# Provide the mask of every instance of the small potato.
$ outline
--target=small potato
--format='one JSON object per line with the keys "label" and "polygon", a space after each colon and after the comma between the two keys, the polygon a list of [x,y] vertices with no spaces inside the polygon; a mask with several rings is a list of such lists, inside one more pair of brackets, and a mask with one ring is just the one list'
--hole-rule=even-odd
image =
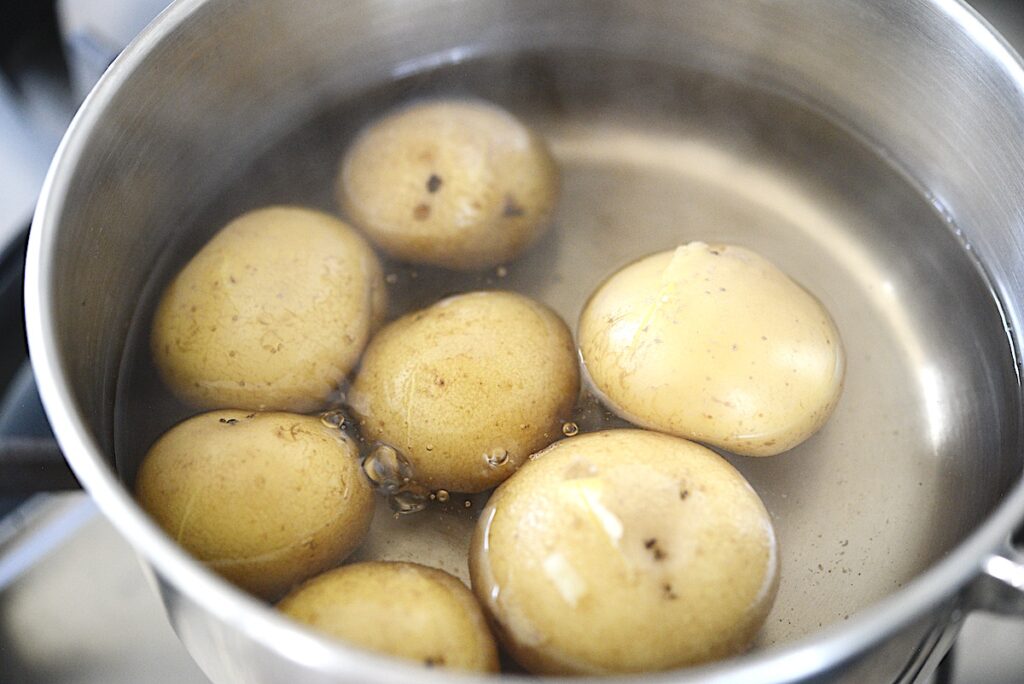
{"label": "small potato", "polygon": [[569,416],[579,391],[579,374],[571,334],[563,322],[550,309],[523,296],[507,292],[478,292],[451,297],[404,317],[384,328],[370,343],[348,397],[365,439],[384,442],[402,452],[413,468],[413,479],[426,487],[474,493],[491,488],[509,476],[533,452],[561,436],[560,421]]}
{"label": "small potato", "polygon": [[742,476],[717,454],[697,444],[664,434],[635,430],[609,430],[563,440],[542,451],[496,490],[483,511],[473,538],[470,567],[474,592],[496,623],[497,635],[520,664],[536,674],[606,674],[670,669],[719,659],[746,650],[766,618],[776,595],[778,562],[774,531],[764,505]]}
{"label": "small potato", "polygon": [[343,222],[317,211],[293,207],[273,207],[246,213],[228,224],[201,249],[167,287],[155,313],[151,338],[153,358],[168,387],[183,401],[201,408],[271,409],[307,412],[320,408],[355,365],[373,329],[381,323],[386,309],[386,292],[379,260],[364,240]]}
{"label": "small potato", "polygon": [[582,313],[579,326],[580,354],[593,385],[611,409],[638,425],[711,444],[736,453],[752,456],[774,455],[795,447],[823,426],[838,401],[844,377],[844,354],[838,330],[820,302],[762,257],[742,247],[693,243],[637,261],[614,274],[595,292]]}
{"label": "small potato", "polygon": [[286,597],[278,606],[282,612],[333,637],[373,651],[420,662],[426,666],[478,672],[494,672],[498,670],[497,649],[483,614],[472,593],[457,579],[445,572],[414,563],[400,562],[366,562],[344,566],[311,579]]}
{"label": "small potato", "polygon": [[198,415],[173,427],[153,445],[142,464],[136,480],[136,497],[142,506],[166,532],[205,565],[241,587],[263,598],[275,599],[297,583],[340,562],[358,546],[369,528],[374,510],[374,493],[361,471],[356,445],[339,430],[326,427],[318,418],[285,413],[251,413],[227,409]]}
{"label": "small potato", "polygon": [[397,259],[461,270],[481,269],[514,259],[547,229],[559,191],[558,171],[544,142],[513,116],[497,106],[481,101],[439,100],[409,106],[389,114],[364,130],[343,157],[337,183],[337,196],[344,213],[379,247]]}

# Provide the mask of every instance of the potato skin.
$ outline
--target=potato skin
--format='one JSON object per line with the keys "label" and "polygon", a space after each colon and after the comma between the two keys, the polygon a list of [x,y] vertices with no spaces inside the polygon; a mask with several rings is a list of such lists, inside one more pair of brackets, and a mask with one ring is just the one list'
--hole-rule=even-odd
{"label": "potato skin", "polygon": [[615,273],[594,293],[581,314],[578,340],[586,374],[608,407],[638,425],[717,446],[749,457],[774,455],[795,447],[822,427],[837,404],[843,384],[845,357],[839,333],[826,310],[815,298],[760,255],[741,247],[693,243],[639,260]]}
{"label": "potato skin", "polygon": [[193,257],[166,289],[154,315],[151,344],[154,361],[169,389],[184,402],[200,408],[235,408],[307,412],[319,409],[355,365],[373,329],[381,323],[386,309],[386,292],[379,260],[365,241],[346,224],[322,212],[295,207],[271,207],[247,213],[230,222]]}
{"label": "potato skin", "polygon": [[474,592],[494,621],[499,638],[520,664],[536,674],[603,674],[665,670],[727,657],[747,649],[768,614],[777,589],[778,554],[771,521],[760,500],[741,475],[717,454],[695,443],[659,433],[636,430],[608,430],[562,440],[543,451],[498,488],[483,511],[473,538],[470,568]]}
{"label": "potato skin", "polygon": [[[462,492],[476,492],[491,488],[510,475],[533,452],[561,436],[560,422],[569,417],[579,391],[579,373],[571,333],[558,316],[544,305],[515,293],[487,291],[453,296],[387,325],[370,343],[349,394],[349,406],[358,419],[364,440],[384,442],[403,452],[414,469],[414,479],[427,487]],[[486,456],[498,454],[501,465],[489,466]]]}
{"label": "potato skin", "polygon": [[295,584],[340,562],[359,545],[369,528],[374,510],[373,490],[361,471],[356,444],[339,430],[326,428],[318,418],[285,413],[256,413],[228,410],[200,414],[174,426],[152,446],[141,466],[135,483],[137,500],[162,529],[200,561],[235,584],[263,598],[276,599]]}
{"label": "potato skin", "polygon": [[337,199],[345,215],[388,255],[401,260],[463,270],[483,269],[515,258],[546,231],[559,193],[559,173],[543,140],[505,110],[484,101],[434,100],[400,108],[367,127],[344,154],[336,185]]}
{"label": "potato skin", "polygon": [[331,636],[374,651],[419,662],[429,667],[442,667],[473,672],[498,672],[497,648],[483,614],[472,593],[457,579],[445,572],[418,564],[405,562],[365,562],[348,565],[325,573],[308,581],[288,595],[277,607],[282,612]]}

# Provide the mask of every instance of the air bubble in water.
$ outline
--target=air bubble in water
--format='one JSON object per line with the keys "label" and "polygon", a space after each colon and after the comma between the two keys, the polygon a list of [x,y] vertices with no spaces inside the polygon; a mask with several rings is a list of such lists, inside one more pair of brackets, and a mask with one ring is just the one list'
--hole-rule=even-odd
{"label": "air bubble in water", "polygon": [[388,501],[390,508],[396,513],[400,515],[404,515],[416,513],[421,511],[427,506],[428,500],[428,495],[417,489],[406,489],[389,496]]}
{"label": "air bubble in water", "polygon": [[346,418],[344,414],[341,410],[331,410],[320,414],[321,423],[326,427],[334,429],[343,429],[346,425]]}
{"label": "air bubble in water", "polygon": [[439,489],[435,494],[437,501],[442,502],[447,502],[450,497],[449,491],[443,489]]}
{"label": "air bubble in water", "polygon": [[504,266],[497,266],[496,273],[497,277],[502,278],[506,277],[508,274],[508,269]]}
{"label": "air bubble in water", "polygon": [[567,422],[563,424],[562,429],[563,434],[567,437],[571,437],[577,435],[579,432],[579,428],[576,422]]}
{"label": "air bubble in water", "polygon": [[495,448],[489,453],[485,454],[485,459],[490,467],[499,467],[508,462],[509,456],[507,451],[502,448]]}
{"label": "air bubble in water", "polygon": [[399,452],[391,446],[383,444],[377,444],[370,452],[363,461],[363,470],[373,485],[387,495],[394,495],[407,486],[413,477],[413,470],[407,459]]}
{"label": "air bubble in water", "polygon": [[464,508],[468,509],[472,507],[472,501],[468,499],[466,499],[463,504]]}

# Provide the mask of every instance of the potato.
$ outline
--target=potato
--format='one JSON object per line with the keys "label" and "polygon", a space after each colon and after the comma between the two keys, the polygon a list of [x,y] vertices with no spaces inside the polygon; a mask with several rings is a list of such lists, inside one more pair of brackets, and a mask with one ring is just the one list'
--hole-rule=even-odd
{"label": "potato", "polygon": [[395,259],[462,270],[481,269],[514,259],[543,233],[550,221],[560,188],[557,169],[544,142],[513,116],[497,106],[481,101],[438,100],[412,105],[390,113],[364,130],[343,156],[336,186],[339,204],[351,221],[368,235],[371,241]]}
{"label": "potato", "polygon": [[739,454],[759,457],[781,453],[806,440],[825,423],[838,401],[844,377],[844,354],[838,330],[821,303],[764,258],[744,248],[696,242],[640,260],[620,270],[599,287],[585,307],[579,323],[579,345],[586,373],[608,407],[635,424],[714,445]]}
{"label": "potato", "polygon": [[370,527],[375,501],[371,486],[362,473],[355,444],[339,430],[326,427],[318,418],[285,413],[254,413],[226,410],[197,415],[171,428],[149,450],[136,479],[136,497],[142,506],[168,534],[200,561],[235,584],[263,598],[277,598],[295,584],[340,562],[357,547]]}
{"label": "potato", "polygon": [[474,592],[494,620],[499,637],[519,663],[537,674],[603,674],[671,669],[721,658],[746,650],[768,614],[777,590],[778,555],[771,521],[759,498],[739,473],[717,454],[695,443],[659,433],[636,430],[608,430],[562,440],[543,451],[497,489],[481,514],[473,539],[470,570]]}
{"label": "potato", "polygon": [[458,580],[445,572],[414,563],[398,562],[365,562],[345,566],[311,579],[286,597],[278,606],[282,612],[333,637],[370,650],[419,662],[427,666],[479,672],[497,672],[497,649],[483,614],[472,593]]}
{"label": "potato", "polygon": [[366,441],[381,441],[401,451],[412,466],[414,480],[427,487],[462,492],[479,492],[492,487],[510,475],[530,453],[561,437],[560,422],[569,416],[579,391],[579,373],[571,335],[564,323],[549,308],[520,295],[507,292],[478,292],[451,297],[393,322],[376,335],[368,347],[349,394],[349,403]]}
{"label": "potato", "polygon": [[151,343],[154,360],[169,389],[183,401],[200,408],[270,409],[308,412],[322,407],[356,363],[375,326],[381,323],[386,309],[386,292],[379,260],[363,239],[344,223],[324,213],[295,207],[272,207],[246,213],[225,226],[191,260],[166,289],[154,316]]}

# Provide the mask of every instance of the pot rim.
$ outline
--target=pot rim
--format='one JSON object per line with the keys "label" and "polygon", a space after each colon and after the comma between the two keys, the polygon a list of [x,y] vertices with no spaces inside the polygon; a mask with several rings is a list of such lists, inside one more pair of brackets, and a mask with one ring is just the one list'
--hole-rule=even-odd
{"label": "pot rim", "polygon": [[[290,620],[197,563],[148,518],[106,463],[101,450],[71,398],[69,384],[56,343],[56,322],[48,305],[52,301],[51,262],[59,246],[59,218],[87,141],[125,82],[206,0],[177,0],[143,31],[113,63],[80,108],[61,142],[46,177],[30,231],[25,278],[26,322],[31,361],[44,407],[62,451],[76,475],[103,513],[168,584],[233,629],[239,631],[280,657],[339,677],[368,682],[398,682],[495,681],[490,677],[430,671],[327,639]],[[978,576],[987,557],[1004,545],[1024,516],[1024,483],[1022,479],[995,509],[962,543],[903,587],[844,621],[791,643],[709,665],[644,676],[647,682],[795,682],[826,672],[863,653],[963,589]],[[958,27],[1011,77],[1024,97],[1024,62],[1007,43],[965,0],[922,0]],[[638,681],[634,677],[602,678],[602,682]],[[560,681],[579,683],[586,680],[574,678]],[[516,680],[518,675],[504,675],[503,679]]]}

